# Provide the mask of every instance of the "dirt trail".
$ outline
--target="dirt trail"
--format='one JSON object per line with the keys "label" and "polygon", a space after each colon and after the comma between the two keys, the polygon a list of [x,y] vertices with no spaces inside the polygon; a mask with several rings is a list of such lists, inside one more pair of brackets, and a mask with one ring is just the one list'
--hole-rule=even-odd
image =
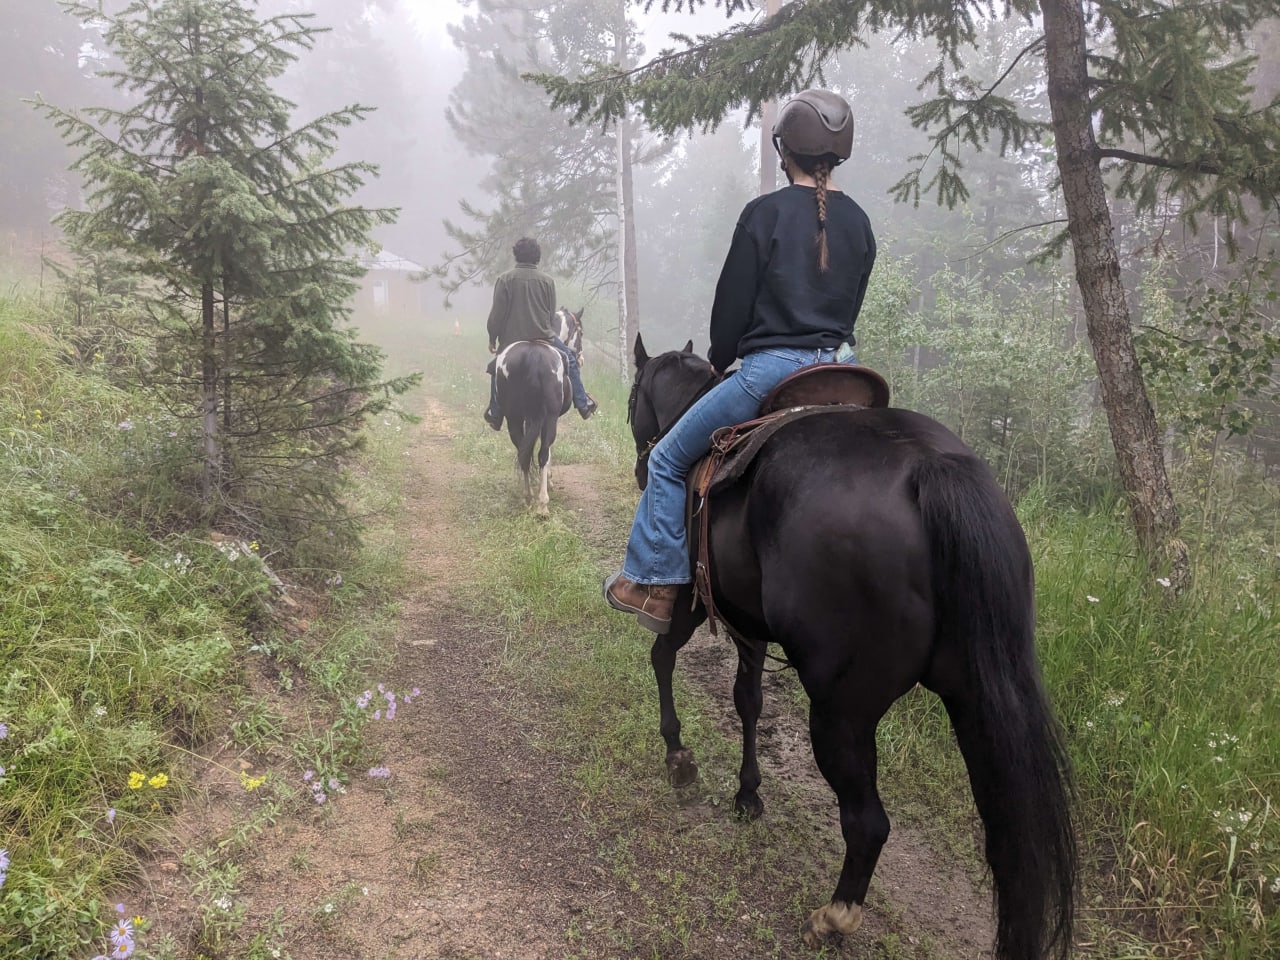
{"label": "dirt trail", "polygon": [[[419,685],[424,694],[394,720],[366,728],[377,762],[392,771],[385,781],[356,775],[346,792],[304,818],[284,818],[256,843],[239,884],[251,929],[265,929],[276,910],[287,927],[282,955],[301,960],[325,958],[556,958],[654,955],[592,934],[592,919],[632,915],[638,892],[619,883],[600,865],[599,838],[584,819],[569,779],[532,740],[538,727],[526,721],[544,709],[502,671],[502,632],[464,606],[466,542],[456,518],[459,498],[474,470],[449,456],[454,427],[444,409],[431,403],[413,445],[406,520],[412,531],[411,567],[421,574],[405,599],[396,648],[389,652],[384,681],[399,690]],[[864,931],[839,956],[965,960],[987,956],[992,937],[989,894],[975,890],[961,872],[938,859],[919,836],[897,823],[873,883],[873,903]],[[770,690],[761,729],[765,791],[785,783],[838,843],[833,797],[813,765],[803,724],[782,711],[776,690]],[[585,538],[603,557],[619,546],[609,543],[589,465],[563,465],[556,471],[553,507],[580,515]],[[728,642],[699,635],[680,663],[724,703],[723,729],[738,736],[729,695],[735,663]],[[753,952],[748,934],[736,940],[719,937],[699,957],[810,956],[796,940],[781,951]],[[890,930],[886,916],[895,913],[903,953],[870,947],[873,938]],[[233,801],[238,785],[211,786],[211,801]],[[724,806],[692,816],[727,817]],[[924,939],[933,944],[926,954],[909,945]]]}

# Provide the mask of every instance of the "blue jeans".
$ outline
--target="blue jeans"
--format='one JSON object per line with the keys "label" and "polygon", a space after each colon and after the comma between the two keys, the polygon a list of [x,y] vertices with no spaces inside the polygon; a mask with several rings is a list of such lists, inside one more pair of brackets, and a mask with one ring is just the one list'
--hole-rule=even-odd
{"label": "blue jeans", "polygon": [[710,436],[714,430],[756,418],[761,401],[777,383],[803,366],[834,360],[835,349],[765,348],[746,355],[737,373],[718,384],[692,407],[651,451],[648,463],[648,480],[639,502],[627,546],[623,575],[636,583],[652,585],[689,583],[692,579],[685,525],[686,475],[695,463],[710,451]]}
{"label": "blue jeans", "polygon": [[[565,359],[568,369],[573,395],[573,403],[576,409],[583,410],[589,406],[590,400],[582,383],[580,371],[576,356],[559,337],[553,337],[550,341],[561,353]],[[491,378],[491,392],[489,408],[490,413],[496,417],[499,413],[495,373]]]}

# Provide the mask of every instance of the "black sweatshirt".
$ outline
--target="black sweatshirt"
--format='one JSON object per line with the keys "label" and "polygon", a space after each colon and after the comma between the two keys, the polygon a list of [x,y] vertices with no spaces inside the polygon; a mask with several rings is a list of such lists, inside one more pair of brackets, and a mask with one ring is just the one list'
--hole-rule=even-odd
{"label": "black sweatshirt", "polygon": [[828,271],[820,274],[817,267],[817,208],[814,188],[791,185],[751,201],[740,215],[716,291],[710,322],[710,362],[721,372],[746,353],[765,347],[836,348],[843,341],[853,342],[853,328],[862,305],[876,253],[875,241],[866,213],[843,192],[829,191],[827,206]]}

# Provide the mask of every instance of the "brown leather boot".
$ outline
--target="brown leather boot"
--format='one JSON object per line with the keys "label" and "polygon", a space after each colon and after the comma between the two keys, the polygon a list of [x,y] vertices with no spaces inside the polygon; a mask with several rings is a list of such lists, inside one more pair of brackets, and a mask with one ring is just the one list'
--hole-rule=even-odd
{"label": "brown leather boot", "polygon": [[604,597],[611,607],[622,612],[634,614],[641,625],[647,629],[658,634],[666,634],[670,629],[674,602],[679,591],[679,585],[648,585],[638,584],[626,577],[620,571],[604,581]]}

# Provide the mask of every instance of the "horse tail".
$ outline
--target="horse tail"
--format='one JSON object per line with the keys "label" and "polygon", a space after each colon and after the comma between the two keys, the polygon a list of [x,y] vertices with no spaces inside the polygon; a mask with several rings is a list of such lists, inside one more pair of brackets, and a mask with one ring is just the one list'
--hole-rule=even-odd
{"label": "horse tail", "polygon": [[536,448],[545,426],[545,416],[543,411],[539,410],[523,421],[523,433],[517,445],[517,460],[519,472],[527,479],[530,477]]}
{"label": "horse tail", "polygon": [[1060,729],[1050,710],[1034,649],[1034,592],[1030,553],[1015,514],[984,463],[974,456],[945,454],[920,461],[913,469],[917,500],[930,545],[936,625],[935,656],[925,683],[943,696],[966,764],[975,801],[986,832],[986,857],[992,873],[997,915],[996,957],[1000,960],[1039,960],[1047,956],[1065,958],[1070,950],[1076,893],[1077,855],[1070,810],[1070,768]]}

